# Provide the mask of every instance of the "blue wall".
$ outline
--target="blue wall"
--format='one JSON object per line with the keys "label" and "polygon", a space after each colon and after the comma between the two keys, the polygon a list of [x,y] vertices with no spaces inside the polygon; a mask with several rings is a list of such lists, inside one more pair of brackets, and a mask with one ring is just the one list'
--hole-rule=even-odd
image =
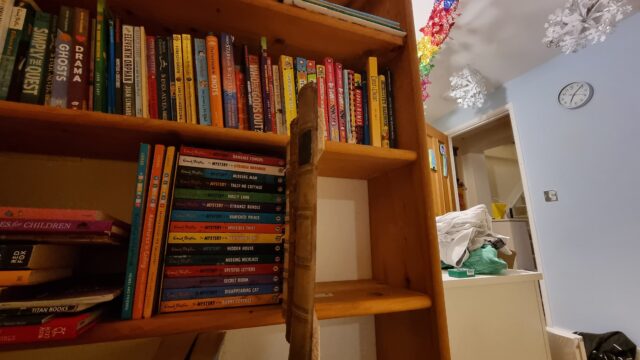
{"label": "blue wall", "polygon": [[[640,344],[640,39],[640,13],[623,21],[604,43],[593,45],[575,54],[558,56],[546,63],[507,83],[488,98],[488,102],[481,110],[458,110],[435,122],[434,126],[445,132],[506,104],[511,103],[531,199],[530,207],[537,231],[541,258],[553,325],[567,329],[594,332],[621,330]],[[594,86],[595,94],[590,104],[576,110],[566,110],[557,103],[558,90],[571,81],[588,81]],[[544,202],[543,190],[558,190],[559,202]]]}

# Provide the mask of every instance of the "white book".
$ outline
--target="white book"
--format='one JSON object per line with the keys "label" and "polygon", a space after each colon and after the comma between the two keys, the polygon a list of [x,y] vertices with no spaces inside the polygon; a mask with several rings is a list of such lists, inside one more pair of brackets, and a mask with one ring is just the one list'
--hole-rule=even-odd
{"label": "white book", "polygon": [[142,72],[142,63],[145,63],[142,60],[141,53],[142,49],[141,48],[142,44],[141,39],[141,28],[137,26],[134,29],[134,72],[135,106],[135,116],[139,117],[143,117],[143,110],[142,87],[143,83]]}
{"label": "white book", "polygon": [[12,12],[13,6],[13,0],[0,0],[0,55],[3,51],[7,33],[8,31],[9,23]]}

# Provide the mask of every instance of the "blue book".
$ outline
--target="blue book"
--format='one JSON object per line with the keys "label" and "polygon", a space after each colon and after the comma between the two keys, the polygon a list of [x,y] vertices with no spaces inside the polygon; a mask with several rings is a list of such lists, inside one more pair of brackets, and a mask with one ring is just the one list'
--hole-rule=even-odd
{"label": "blue book", "polygon": [[346,131],[347,137],[346,142],[351,142],[352,135],[351,122],[350,109],[350,105],[349,78],[349,70],[343,68],[343,90],[344,98],[345,120]]}
{"label": "blue book", "polygon": [[235,76],[234,47],[233,48],[234,37],[227,33],[220,33],[220,40],[221,48],[220,53],[222,77],[223,98],[224,118],[224,126],[227,128],[239,128],[239,124],[237,102],[237,92]]}
{"label": "blue book", "polygon": [[150,160],[152,152],[152,147],[148,144],[141,144],[140,147],[136,181],[135,196],[132,213],[132,219],[126,271],[125,282],[123,288],[123,302],[121,315],[122,319],[132,319],[132,306],[133,302],[139,253],[139,245],[142,232],[146,196],[150,165]]}
{"label": "blue book", "polygon": [[280,284],[282,280],[281,276],[277,274],[273,275],[260,275],[238,276],[226,276],[204,277],[169,278],[165,278],[162,285],[164,289],[177,289],[219,286],[244,286],[258,284]]}
{"label": "blue book", "polygon": [[163,289],[162,301],[185,300],[218,297],[255,295],[276,293],[280,292],[281,288],[279,285],[255,285],[251,286],[237,286],[192,288],[182,289]]}
{"label": "blue book", "polygon": [[272,175],[248,173],[243,172],[229,171],[213,169],[196,168],[192,167],[178,166],[178,175],[186,177],[202,177],[210,179],[231,180],[235,180],[247,182],[266,184],[285,184],[285,177]]}
{"label": "blue book", "polygon": [[284,224],[284,214],[276,213],[249,213],[231,212],[209,211],[174,210],[171,212],[171,221],[213,222],[228,223],[256,223],[279,224]]}
{"label": "blue book", "polygon": [[196,70],[196,81],[198,97],[197,104],[198,102],[198,108],[199,124],[211,126],[211,116],[209,91],[208,72],[208,65],[206,55],[206,49],[205,40],[201,38],[194,38],[194,55]]}
{"label": "blue book", "polygon": [[368,110],[368,100],[367,78],[366,73],[362,75],[362,102],[363,124],[363,129],[364,133],[363,140],[363,144],[370,145],[370,134]]}
{"label": "blue book", "polygon": [[116,68],[115,55],[115,26],[113,17],[107,20],[108,34],[108,42],[107,46],[108,50],[107,61],[107,113],[115,113],[116,92],[115,79]]}

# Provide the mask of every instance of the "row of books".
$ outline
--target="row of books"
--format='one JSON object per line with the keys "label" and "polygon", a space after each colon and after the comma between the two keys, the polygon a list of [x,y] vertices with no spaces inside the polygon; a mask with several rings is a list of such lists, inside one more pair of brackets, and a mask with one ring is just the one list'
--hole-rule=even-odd
{"label": "row of books", "polygon": [[72,339],[92,327],[105,310],[104,304],[116,298],[122,292],[122,284],[117,278],[106,276],[83,277],[78,274],[77,268],[82,257],[89,251],[107,245],[121,245],[128,237],[129,226],[99,211],[10,207],[0,207],[0,344],[5,344]]}
{"label": "row of books", "polygon": [[241,153],[181,146],[178,151],[172,146],[142,144],[140,149],[130,243],[122,311],[122,319],[137,319],[150,317],[155,313],[210,309],[233,306],[254,305],[279,302],[281,286],[282,241],[285,211],[284,159]]}
{"label": "row of books", "polygon": [[35,9],[32,1],[20,0],[12,8],[13,0],[0,0],[0,32],[5,40],[0,61],[0,98],[65,108],[90,110],[203,125],[287,134],[290,122],[297,116],[297,93],[307,82],[317,83],[320,121],[325,121],[327,140],[395,148],[395,127],[391,72],[387,69],[378,75],[377,57],[368,57],[366,71],[359,72],[343,68],[342,64],[329,56],[321,61],[281,55],[277,61],[268,54],[266,37],[261,38],[258,52],[249,44],[237,44],[230,33],[208,34],[202,37],[183,34],[160,36],[147,35],[144,27],[125,24],[110,12],[104,0],[98,0],[95,19],[87,9],[62,6],[56,16]]}

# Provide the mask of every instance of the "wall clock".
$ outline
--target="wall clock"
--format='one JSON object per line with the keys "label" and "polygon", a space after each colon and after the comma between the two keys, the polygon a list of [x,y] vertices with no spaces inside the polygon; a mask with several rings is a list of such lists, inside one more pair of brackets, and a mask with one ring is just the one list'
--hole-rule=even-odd
{"label": "wall clock", "polygon": [[568,109],[576,109],[581,107],[587,104],[591,99],[593,95],[594,91],[592,85],[586,82],[572,82],[563,87],[560,91],[558,97],[558,102],[563,106]]}

